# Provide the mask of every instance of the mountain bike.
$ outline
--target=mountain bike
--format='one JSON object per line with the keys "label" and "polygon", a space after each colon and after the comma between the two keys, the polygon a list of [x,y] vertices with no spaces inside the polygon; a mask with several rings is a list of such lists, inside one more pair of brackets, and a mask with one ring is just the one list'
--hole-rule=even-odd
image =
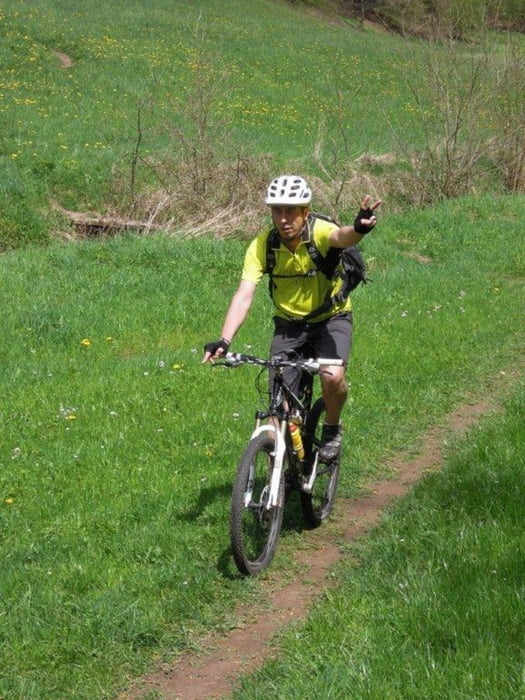
{"label": "mountain bike", "polygon": [[[314,402],[314,375],[330,372],[326,367],[343,364],[341,360],[321,358],[291,358],[277,356],[267,359],[236,353],[227,353],[220,365],[233,368],[246,364],[258,366],[260,370],[254,383],[266,407],[255,414],[255,427],[239,461],[232,493],[230,521],[230,534],[233,557],[238,570],[245,575],[256,575],[268,566],[274,557],[282,524],[285,501],[292,491],[299,491],[302,514],[311,527],[319,526],[331,512],[335,498],[340,468],[341,449],[333,460],[321,462],[318,451],[325,410],[324,400],[318,397]],[[286,368],[295,368],[299,382],[288,382],[284,376]],[[271,371],[269,383],[266,376],[267,371]]]}

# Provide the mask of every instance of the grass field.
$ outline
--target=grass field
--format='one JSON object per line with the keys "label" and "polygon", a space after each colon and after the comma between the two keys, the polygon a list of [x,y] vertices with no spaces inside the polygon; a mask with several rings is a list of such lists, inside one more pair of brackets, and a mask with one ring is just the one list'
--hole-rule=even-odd
{"label": "grass field", "polygon": [[[129,185],[131,157],[137,142],[137,110],[142,109],[142,152],[146,157],[177,146],[170,134],[181,124],[198,118],[186,109],[195,83],[211,78],[222,87],[213,102],[213,119],[222,131],[223,157],[230,160],[241,150],[253,154],[275,153],[280,167],[292,158],[300,160],[310,156],[323,114],[323,101],[333,95],[333,88],[323,79],[325,61],[338,66],[349,85],[359,78],[369,84],[385,78],[387,44],[378,46],[378,54],[362,59],[369,37],[363,34],[352,35],[353,49],[350,55],[337,46],[347,40],[345,27],[331,27],[282,3],[259,1],[255,6],[247,0],[196,3],[178,1],[176,13],[170,0],[156,0],[154,7],[139,0],[123,5],[96,1],[50,3],[45,0],[24,4],[7,0],[0,16],[5,32],[1,53],[3,70],[1,119],[4,199],[18,193],[28,200],[26,228],[38,239],[46,227],[35,209],[51,195],[67,208],[86,209],[104,206],[115,190],[114,168]],[[356,141],[355,158],[373,142],[375,149],[387,148],[383,122],[372,126],[364,112],[355,110],[351,136]],[[392,75],[381,99],[403,103],[402,85]],[[55,51],[65,52],[75,64],[71,69],[61,70]],[[367,110],[378,108],[376,90],[365,96]],[[304,111],[305,90],[310,109]],[[21,215],[14,202],[12,216]]]}
{"label": "grass field", "polygon": [[[230,489],[236,461],[251,425],[257,398],[249,372],[228,373],[199,365],[202,341],[213,336],[237,277],[233,260],[239,261],[244,245],[234,241],[218,243],[129,236],[103,242],[53,245],[35,256],[32,250],[9,253],[0,260],[2,298],[7,299],[1,348],[2,418],[0,527],[4,560],[0,578],[2,617],[2,694],[7,697],[105,697],[159,656],[168,657],[194,643],[206,628],[228,626],[234,601],[257,589],[257,582],[238,580],[230,558],[227,528]],[[356,342],[350,375],[354,386],[346,415],[347,435],[341,496],[356,494],[368,478],[380,476],[386,457],[396,451],[414,449],[419,434],[469,394],[483,394],[487,379],[519,358],[523,341],[522,247],[519,232],[524,209],[521,198],[483,202],[487,212],[504,206],[504,227],[478,218],[480,200],[453,202],[438,209],[387,220],[366,244],[373,282],[355,294]],[[254,313],[239,335],[237,348],[265,352],[269,335],[269,303],[262,288]],[[470,221],[448,247],[436,247],[436,221],[448,223],[460,215]],[[274,567],[286,567],[294,547],[294,530],[285,533]],[[414,253],[427,256],[430,262],[417,262]],[[400,246],[398,226],[402,225],[405,242]]]}
{"label": "grass field", "polygon": [[[323,117],[321,104],[304,114],[304,83],[309,104],[334,89],[325,76],[341,72],[345,92],[360,81],[359,108],[351,103],[348,133],[355,157],[366,150],[389,151],[394,138],[376,114],[385,114],[414,140],[416,122],[406,83],[394,67],[415,65],[417,49],[392,36],[359,32],[276,2],[204,2],[156,3],[46,2],[19,3],[8,0],[2,7],[0,115],[1,221],[0,293],[4,303],[0,347],[0,546],[0,696],[7,699],[110,698],[141,672],[197,644],[205,631],[235,626],[234,602],[260,592],[260,582],[239,579],[230,558],[228,536],[229,495],[236,462],[251,427],[257,399],[250,367],[229,373],[200,364],[203,343],[217,335],[229,298],[237,284],[245,241],[202,236],[193,240],[172,235],[133,235],[37,245],[63,224],[49,208],[50,198],[76,210],[109,206],[136,144],[136,105],[145,103],[144,150],[159,153],[166,144],[161,120],[182,118],[173,105],[191,85],[191,65],[202,45],[197,27],[207,25],[209,57],[220,55],[232,74],[222,96],[236,142],[279,165],[309,163]],[[386,476],[387,457],[417,449],[419,435],[461,401],[484,394],[493,376],[522,362],[525,198],[491,192],[438,203],[431,208],[399,210],[386,201],[377,231],[363,245],[372,283],[355,292],[355,341],[340,497],[355,497],[371,478]],[[523,477],[519,455],[521,392],[518,386],[505,418],[468,438],[449,470],[427,482],[390,517],[369,546],[339,568],[341,586],[298,634],[314,652],[321,696],[358,683],[352,665],[342,687],[334,680],[351,653],[360,669],[370,665],[367,648],[374,657],[374,684],[391,666],[390,652],[402,638],[415,666],[399,661],[390,696],[403,698],[401,686],[427,697],[455,697],[453,690],[497,698],[518,689],[519,655],[512,640],[475,652],[477,669],[490,657],[494,673],[483,686],[467,685],[468,631],[446,626],[438,615],[461,618],[461,601],[476,593],[474,626],[485,615],[490,627],[497,607],[506,625],[520,603],[516,572],[490,578],[494,596],[484,600],[481,571],[491,550],[504,569],[503,541],[517,552],[517,500],[511,498]],[[271,304],[262,284],[253,311],[236,340],[237,349],[265,354],[271,331]],[[460,572],[450,505],[439,506],[447,493],[478,493],[482,527],[474,528],[476,502],[453,503],[464,518],[475,590]],[[273,569],[286,573],[303,526],[298,520],[285,530]],[[458,650],[446,687],[427,672],[455,645]],[[333,614],[350,635],[338,645],[323,637]],[[265,670],[247,686],[279,696]],[[427,625],[438,629],[425,648],[427,631],[413,616],[428,606]],[[294,674],[286,663],[274,671],[284,688]],[[358,687],[377,698],[379,692],[363,671]],[[54,50],[68,53],[75,70],[60,69]],[[415,590],[408,617],[400,582]],[[447,580],[453,574],[457,599],[444,602]],[[366,592],[369,580],[379,599],[377,615]],[[429,542],[428,521],[434,510],[439,516]],[[486,509],[500,495],[493,525]],[[396,537],[415,542],[414,548],[393,546]],[[489,461],[492,442],[503,470]],[[436,554],[423,558],[427,541]],[[513,501],[507,524],[502,514]],[[370,640],[385,639],[382,650]],[[503,679],[507,660],[511,680]]]}
{"label": "grass field", "polygon": [[409,496],[392,508],[372,537],[348,551],[355,565],[344,564],[338,568],[339,585],[316,608],[306,624],[288,630],[281,640],[283,652],[279,661],[268,663],[262,672],[245,679],[235,698],[352,698],[427,699],[462,698],[519,699],[525,692],[523,648],[524,627],[523,498],[525,459],[523,451],[525,395],[522,384],[502,415],[489,417],[460,442],[451,446],[444,471],[427,476]]}
{"label": "grass field", "polygon": [[[449,174],[432,173],[432,180],[463,178],[453,188],[466,194],[473,172],[463,172],[465,160],[482,158],[482,180],[474,179],[476,191],[503,192],[500,170],[508,165],[502,151],[494,161],[494,149],[505,132],[510,140],[524,118],[518,91],[501,92],[501,86],[523,82],[519,62],[509,73],[503,58],[514,55],[507,36],[496,37],[490,49],[477,44],[430,48],[417,40],[407,41],[381,30],[359,30],[349,21],[334,22],[283,0],[200,0],[196,3],[177,0],[175,12],[171,0],[133,0],[124,4],[94,0],[34,0],[30,3],[6,0],[0,10],[0,169],[0,251],[72,233],[70,221],[56,207],[83,212],[118,213],[169,223],[172,229],[227,206],[239,184],[238,169],[249,172],[254,187],[242,189],[238,209],[249,204],[249,212],[233,224],[238,235],[254,229],[249,213],[261,209],[253,193],[281,169],[292,168],[327,181],[345,179],[351,170],[358,189],[369,187],[386,199],[385,213],[413,199],[430,173],[421,171],[415,180],[407,180],[408,163],[418,149],[429,146],[438,166],[451,168]],[[479,83],[469,85],[469,67],[479,61]],[[337,203],[338,214],[351,215],[353,204],[346,199]],[[436,76],[428,64],[434,54],[443,74]],[[363,154],[387,158],[369,163],[358,160]],[[450,140],[459,118],[459,144]],[[168,212],[162,211],[163,196],[174,204]],[[72,63],[63,68],[59,54],[65,54]],[[523,50],[522,37],[516,37],[516,51]],[[444,57],[457,56],[450,66],[443,62]],[[445,81],[448,89],[444,96],[438,82]],[[469,103],[463,95],[475,92]]]}

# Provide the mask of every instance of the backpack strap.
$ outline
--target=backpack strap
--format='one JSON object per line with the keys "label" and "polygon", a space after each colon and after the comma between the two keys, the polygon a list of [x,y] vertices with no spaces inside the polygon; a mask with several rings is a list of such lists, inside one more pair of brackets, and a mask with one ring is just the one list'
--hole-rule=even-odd
{"label": "backpack strap", "polygon": [[321,263],[325,260],[320,254],[315,245],[309,241],[306,243],[308,251],[316,267],[308,272],[304,273],[299,273],[291,275],[281,275],[273,273],[276,263],[276,258],[275,251],[280,247],[280,238],[277,228],[272,228],[269,233],[266,246],[266,262],[265,271],[269,276],[269,292],[272,299],[275,286],[274,278],[278,278],[311,277],[316,275],[320,271],[320,267],[315,260],[319,260]]}
{"label": "backpack strap", "polygon": [[307,248],[311,258],[317,267],[328,279],[332,279],[337,270],[340,261],[341,249],[335,248],[329,248],[325,257],[322,255],[315,245],[313,233],[315,225],[315,221],[318,219],[332,223],[339,227],[340,225],[335,219],[327,215],[311,212],[308,217],[307,223],[309,231],[309,240],[307,244]]}
{"label": "backpack strap", "polygon": [[269,276],[269,293],[271,298],[273,299],[273,293],[275,285],[273,278],[273,273],[276,263],[275,249],[279,247],[280,241],[278,230],[274,227],[269,233],[266,246],[266,264],[265,271]]}
{"label": "backpack strap", "polygon": [[265,271],[271,276],[275,267],[276,261],[275,250],[280,246],[280,240],[277,228],[274,228],[270,230],[267,241],[266,250],[266,264]]}
{"label": "backpack strap", "polygon": [[316,317],[328,311],[334,306],[345,301],[353,290],[360,284],[365,284],[370,281],[366,274],[366,266],[363,258],[358,246],[354,245],[340,250],[340,261],[341,261],[339,274],[342,280],[342,284],[340,290],[335,294],[326,298],[322,305],[315,309],[302,319],[307,322]]}
{"label": "backpack strap", "polygon": [[307,220],[308,239],[304,244],[316,268],[306,273],[291,275],[277,275],[273,273],[276,263],[275,251],[280,245],[280,237],[277,228],[271,229],[268,236],[266,250],[266,266],[265,271],[269,276],[269,292],[272,299],[275,286],[274,278],[297,277],[308,277],[313,276],[321,272],[329,279],[333,279],[336,275],[341,277],[343,282],[340,291],[333,296],[329,295],[321,305],[305,316],[301,320],[306,322],[328,311],[334,306],[346,300],[350,292],[361,282],[366,283],[364,262],[357,248],[353,246],[346,249],[330,248],[325,257],[321,254],[314,242],[313,232],[316,219],[321,219],[339,225],[336,220],[328,216],[311,212]]}
{"label": "backpack strap", "polygon": [[[295,277],[312,276],[320,270],[329,280],[333,277],[340,260],[340,249],[334,248],[329,248],[327,255],[323,256],[320,252],[315,244],[313,234],[316,219],[321,219],[338,225],[334,219],[328,216],[317,214],[312,212],[308,215],[307,222],[308,240],[305,241],[306,248],[314,264],[316,269],[309,272],[295,275],[275,275],[275,277]],[[276,262],[275,250],[279,248],[280,244],[280,238],[277,228],[272,228],[269,233],[267,241],[266,256],[266,264],[265,271],[272,277]]]}

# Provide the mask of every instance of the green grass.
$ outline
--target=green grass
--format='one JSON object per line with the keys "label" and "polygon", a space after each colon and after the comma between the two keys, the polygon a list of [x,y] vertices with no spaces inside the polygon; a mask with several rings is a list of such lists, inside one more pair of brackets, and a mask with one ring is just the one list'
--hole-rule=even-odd
{"label": "green grass", "polygon": [[[37,699],[113,697],[134,676],[198,643],[205,631],[233,625],[235,601],[260,594],[260,582],[240,580],[232,566],[228,538],[229,495],[237,459],[251,428],[257,399],[250,367],[231,372],[200,366],[202,344],[215,336],[239,276],[244,242],[132,236],[38,246],[63,224],[49,208],[51,198],[72,209],[110,208],[116,179],[123,176],[136,141],[136,111],[143,104],[144,154],[161,154],[167,143],[158,125],[180,119],[202,43],[192,32],[199,23],[207,32],[208,59],[229,70],[219,111],[231,118],[233,141],[281,166],[309,162],[320,122],[335,115],[324,106],[338,85],[352,96],[346,129],[355,152],[392,150],[393,138],[380,114],[417,140],[405,74],[417,64],[416,47],[398,39],[328,24],[285,3],[246,0],[185,2],[140,3],[6,1],[0,11],[0,249],[0,292],[3,304],[0,350],[0,547],[0,697]],[[353,387],[346,412],[345,466],[340,493],[350,498],[364,489],[368,479],[383,476],[389,454],[416,449],[419,435],[467,396],[485,393],[492,377],[521,357],[523,342],[523,197],[490,197],[486,195],[393,216],[386,203],[378,230],[363,244],[373,282],[355,293],[355,348],[349,372]],[[263,282],[252,312],[236,341],[236,348],[265,354],[272,329],[272,308]],[[292,520],[285,531],[273,568],[285,572],[303,524]],[[70,54],[74,68],[60,69],[53,49]],[[368,632],[349,619],[363,646]]]}
{"label": "green grass", "polygon": [[[237,279],[244,246],[240,241],[179,241],[161,236],[125,237],[103,241],[53,245],[35,255],[33,250],[13,252],[1,257],[0,291],[5,302],[0,358],[1,423],[0,524],[3,564],[0,570],[1,660],[0,692],[7,697],[106,697],[159,658],[167,658],[195,643],[207,628],[229,626],[235,601],[259,584],[238,579],[230,557],[227,527],[230,491],[236,462],[251,427],[257,399],[250,367],[231,372],[200,365],[202,343],[215,335]],[[345,419],[347,439],[340,495],[354,496],[370,478],[380,475],[389,453],[414,449],[419,434],[472,392],[483,393],[489,379],[521,355],[523,297],[520,226],[524,211],[521,197],[499,200],[466,200],[384,221],[365,245],[373,283],[355,293],[356,343],[350,372],[353,388]],[[239,335],[236,348],[265,353],[271,331],[271,306],[263,284],[252,314]],[[461,213],[467,221],[459,239],[437,248],[435,222],[451,223]],[[274,565],[276,571],[287,566],[301,521],[289,523]],[[431,263],[416,262],[405,253],[434,254]],[[490,222],[490,211],[502,211],[497,228]],[[480,208],[489,212],[486,222],[477,218]]]}
{"label": "green grass", "polygon": [[282,658],[245,680],[235,698],[311,698],[402,699],[485,698],[493,700],[523,697],[525,690],[523,640],[525,634],[523,536],[525,470],[524,439],[525,392],[523,384],[516,388],[504,414],[488,418],[450,449],[445,469],[428,476],[387,514],[369,540],[351,548],[355,565],[345,563],[338,568],[338,589],[327,594],[304,625],[299,625],[282,639]]}
{"label": "green grass", "polygon": [[[356,31],[348,45],[348,29],[318,20],[284,3],[237,1],[177,2],[177,13],[167,0],[157,0],[153,8],[139,0],[123,5],[93,1],[50,4],[42,0],[24,6],[8,0],[4,5],[2,17],[7,36],[4,60],[14,76],[23,75],[25,80],[6,80],[6,117],[17,119],[25,114],[24,137],[32,143],[19,143],[18,159],[39,140],[52,146],[50,165],[73,169],[84,161],[90,171],[98,162],[103,167],[104,154],[131,147],[135,139],[135,109],[142,100],[153,98],[159,114],[152,118],[157,123],[169,114],[174,117],[174,94],[185,95],[202,48],[198,31],[206,35],[206,53],[229,72],[222,107],[225,112],[233,112],[235,128],[242,141],[253,143],[260,152],[266,147],[286,146],[285,158],[307,156],[323,110],[323,100],[334,95],[334,86],[326,82],[324,67],[328,60],[347,87],[357,80],[376,81],[386,78],[385,57],[392,48],[404,46],[399,40],[378,42],[377,50],[362,58],[371,36]],[[383,126],[368,123],[365,115],[357,112],[352,119],[354,135],[364,132],[377,148],[378,139],[384,142]],[[386,107],[385,99],[403,100],[407,95],[400,79],[390,75],[381,97],[381,104]],[[72,70],[60,71],[51,49],[65,52],[76,62]],[[380,107],[378,94],[363,95],[367,108]],[[62,127],[54,139],[47,131],[39,137],[35,131],[58,124]],[[308,111],[303,110],[304,101],[312,105]],[[367,149],[362,141],[358,149]]]}
{"label": "green grass", "polygon": [[[178,1],[175,13],[171,1],[112,3],[91,0],[50,3],[46,0],[28,3],[6,0],[0,11],[0,72],[0,201],[1,205],[0,250],[44,242],[58,229],[68,227],[50,206],[52,200],[67,208],[82,211],[123,209],[131,187],[131,159],[138,142],[137,111],[141,111],[140,156],[162,161],[180,145],[173,131],[183,126],[186,137],[200,145],[192,127],[199,115],[191,111],[192,89],[206,79],[219,86],[208,121],[222,122],[227,131],[212,140],[219,159],[232,160],[240,153],[269,158],[265,180],[287,166],[312,171],[312,152],[320,148],[324,166],[330,166],[332,139],[343,122],[344,139],[349,148],[339,157],[353,160],[364,152],[383,153],[397,150],[398,139],[409,133],[412,147],[422,143],[423,135],[406,75],[411,73],[412,81],[426,79],[419,72],[421,45],[390,35],[357,30],[321,19],[287,3],[267,0],[202,0],[198,3]],[[160,186],[147,167],[140,167],[140,182],[144,189]],[[54,50],[68,54],[75,64],[70,68],[62,69]],[[335,107],[341,97],[343,108]]]}

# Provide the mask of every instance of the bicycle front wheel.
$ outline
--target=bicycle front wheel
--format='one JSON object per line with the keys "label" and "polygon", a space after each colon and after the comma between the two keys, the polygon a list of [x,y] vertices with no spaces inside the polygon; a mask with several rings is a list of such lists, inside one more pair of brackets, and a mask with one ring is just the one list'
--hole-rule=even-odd
{"label": "bicycle front wheel", "polygon": [[273,506],[269,505],[270,481],[273,473],[275,444],[273,436],[269,432],[261,434],[250,441],[240,459],[233,489],[230,522],[230,531],[232,551],[237,568],[243,575],[256,575],[269,565],[274,555],[282,523],[284,502],[284,468],[280,479],[277,504]]}
{"label": "bicycle front wheel", "polygon": [[[317,463],[317,474],[310,494],[301,490],[300,495],[302,512],[307,523],[313,527],[319,526],[328,516],[332,510],[335,499],[339,477],[341,457],[341,449],[339,449],[337,456],[328,463]],[[307,456],[307,463],[311,470],[316,458],[316,454],[321,442],[321,436],[325,406],[324,400],[320,398],[314,404],[306,422],[304,442]]]}

